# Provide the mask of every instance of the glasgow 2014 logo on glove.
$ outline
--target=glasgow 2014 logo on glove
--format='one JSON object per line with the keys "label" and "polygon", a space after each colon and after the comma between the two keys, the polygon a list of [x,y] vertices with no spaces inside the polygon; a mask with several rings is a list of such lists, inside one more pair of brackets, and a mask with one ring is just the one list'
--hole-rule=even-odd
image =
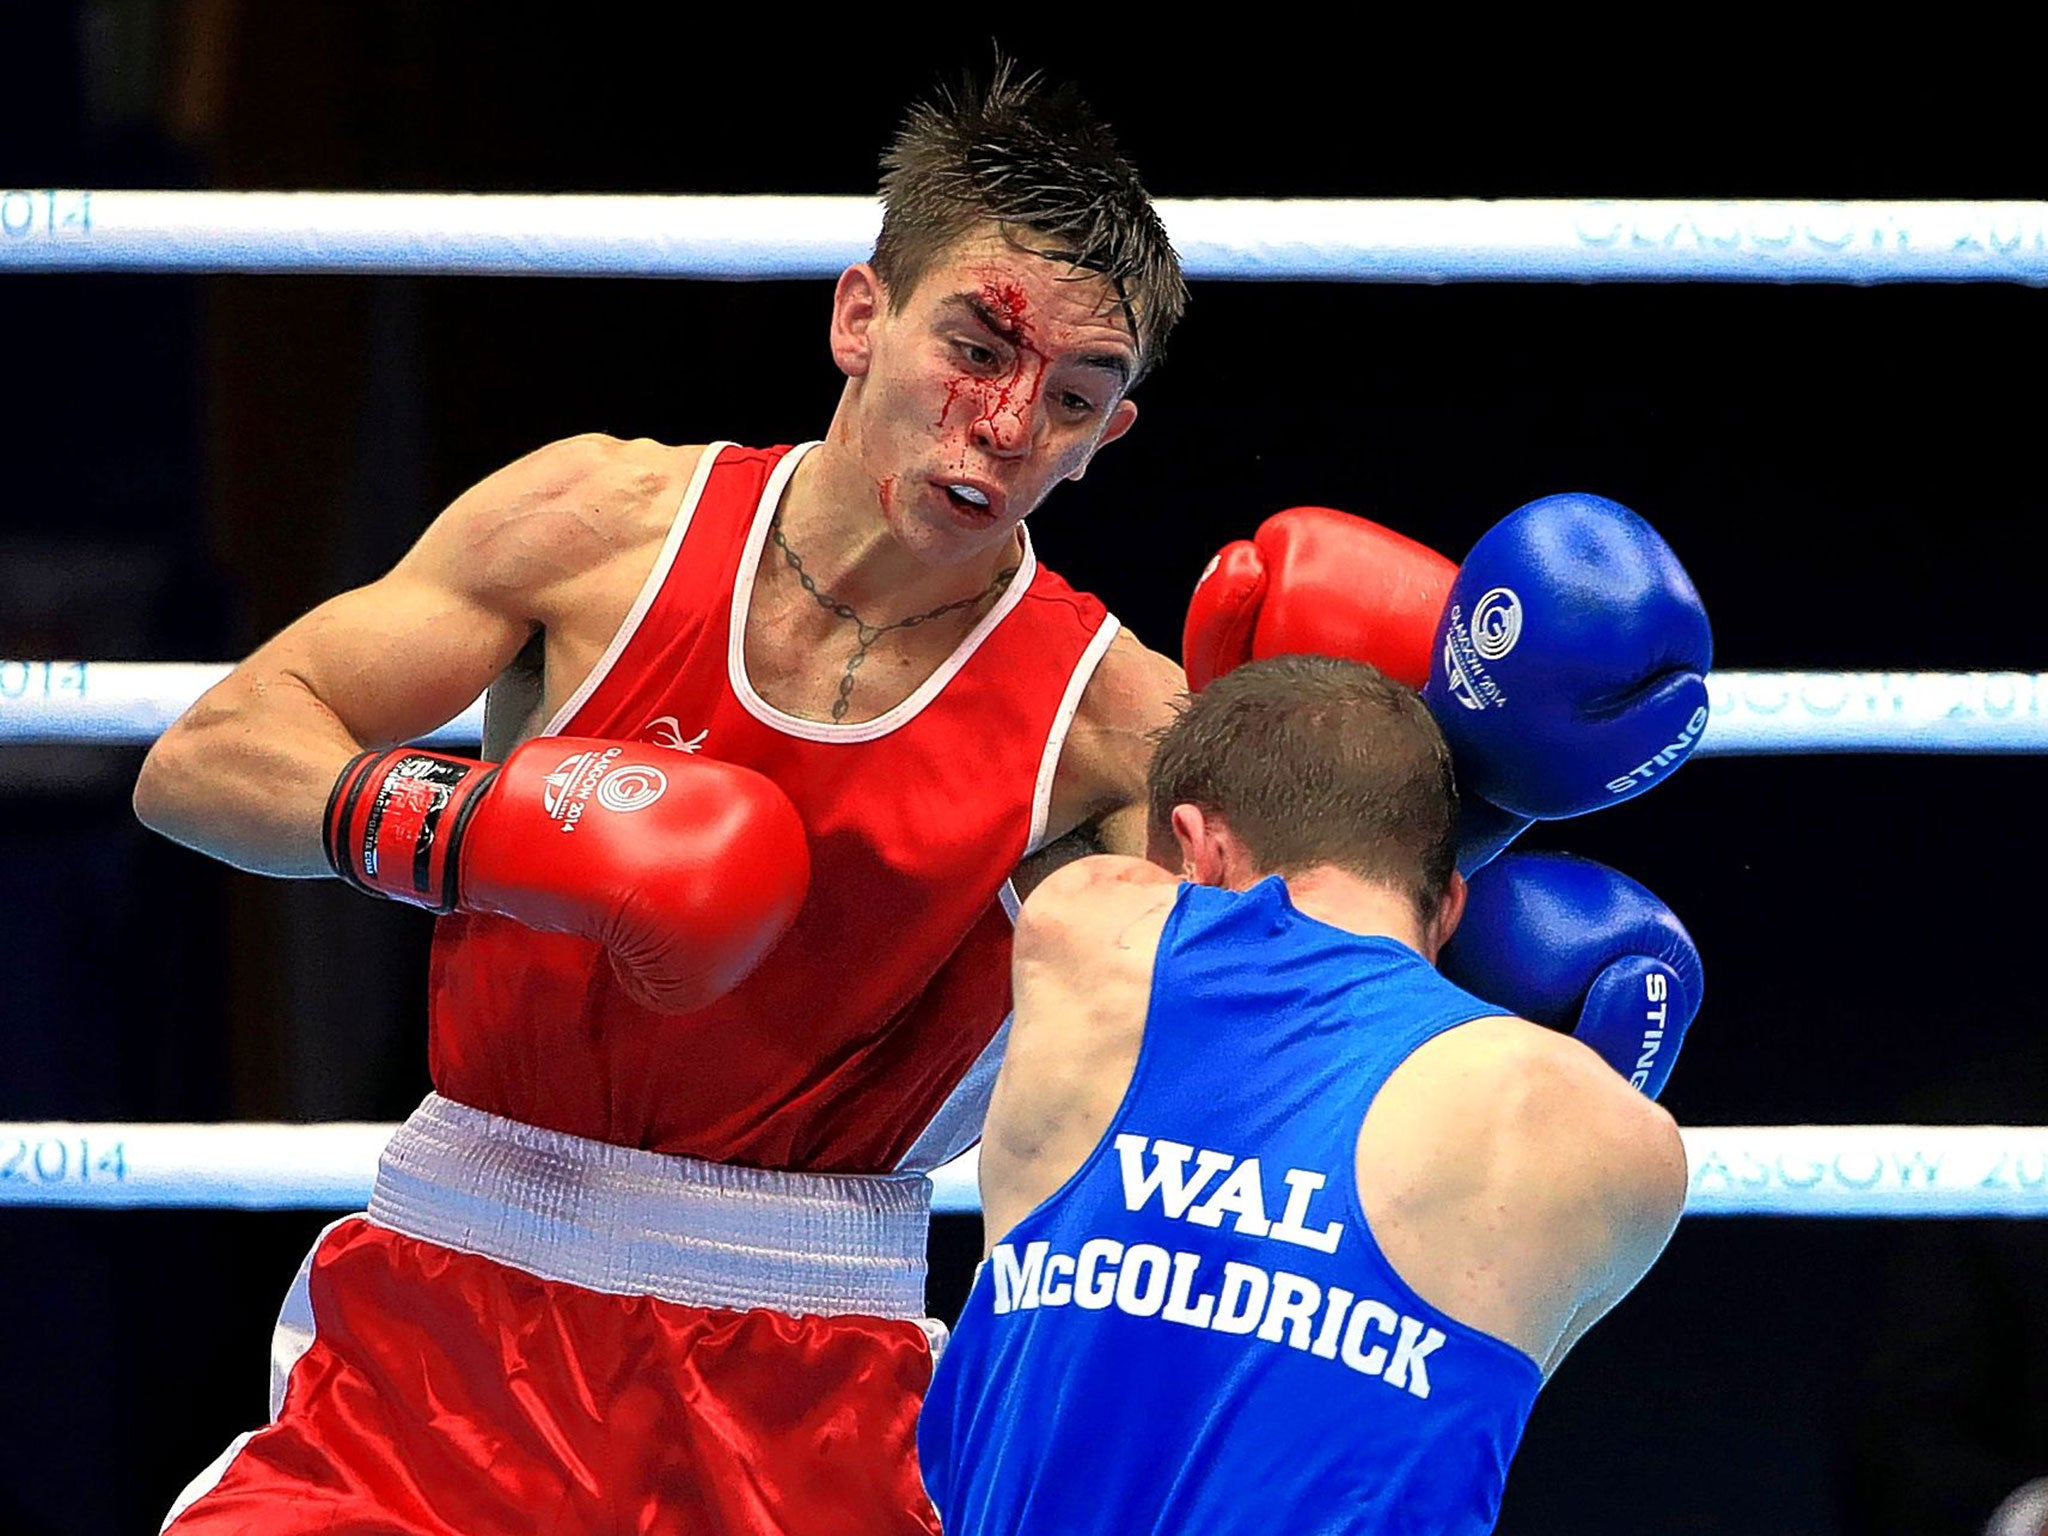
{"label": "glasgow 2014 logo on glove", "polygon": [[612,811],[624,813],[640,810],[658,800],[667,788],[667,779],[660,769],[646,765],[629,765],[617,769],[606,775],[598,786],[597,797],[601,805]]}
{"label": "glasgow 2014 logo on glove", "polygon": [[1491,676],[1484,663],[1500,660],[1513,650],[1522,633],[1523,609],[1516,592],[1503,586],[1489,589],[1475,603],[1468,623],[1461,605],[1454,604],[1449,611],[1443,648],[1446,687],[1463,707],[1473,710],[1504,706],[1508,698]]}
{"label": "glasgow 2014 logo on glove", "polygon": [[544,780],[544,802],[547,813],[559,823],[561,832],[573,832],[586,810],[593,793],[602,807],[620,813],[636,811],[656,802],[667,789],[667,776],[658,768],[637,763],[612,767],[625,749],[614,746],[601,752],[577,753],[565,759]]}
{"label": "glasgow 2014 logo on glove", "polygon": [[1510,588],[1496,587],[1483,594],[1474,607],[1471,624],[1474,645],[1480,657],[1486,660],[1499,660],[1513,649],[1521,634],[1523,611],[1518,597]]}

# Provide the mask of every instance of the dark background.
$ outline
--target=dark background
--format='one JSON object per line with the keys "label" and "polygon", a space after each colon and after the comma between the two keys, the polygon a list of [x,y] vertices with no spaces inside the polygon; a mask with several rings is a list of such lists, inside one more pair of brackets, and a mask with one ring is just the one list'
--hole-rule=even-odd
{"label": "dark background", "polygon": [[[9,8],[0,24],[0,186],[864,193],[902,105],[991,42],[1082,86],[1161,196],[2041,198],[2031,97],[1998,74],[1996,38],[1959,62],[1922,38],[1883,66],[1791,55],[1767,33],[1659,45],[1543,33],[1414,41],[1226,25],[1181,33],[1150,12],[975,13],[938,28],[901,10],[647,25],[636,10],[499,6],[110,0]],[[1628,502],[1665,531],[1707,598],[1723,668],[2048,669],[2040,589],[2044,296],[2008,286],[1385,286],[1204,283],[1142,403],[1141,427],[1033,521],[1044,557],[1164,650],[1207,554],[1283,505],[1318,501],[1377,517],[1456,556],[1492,521],[1537,494],[1582,487]],[[826,345],[827,284],[35,275],[0,287],[0,656],[230,660],[322,597],[379,573],[459,489],[540,442],[577,431],[769,443],[817,435],[838,392]],[[1658,1268],[1545,1391],[1510,1482],[1506,1533],[1970,1532],[2013,1484],[2048,1471],[2047,1260],[2033,1224],[1688,1221]],[[1608,860],[1663,894],[1701,942],[1709,993],[1665,1101],[1684,1124],[2042,1121],[2048,1081],[2039,1005],[2033,761],[1866,757],[1703,761],[1649,797],[1530,839]],[[0,747],[0,1119],[397,1119],[426,1089],[420,998],[427,918],[332,887],[247,878],[141,833],[126,808],[135,752]],[[151,1531],[181,1484],[264,1412],[266,1338],[277,1302],[324,1215],[0,1210],[0,1533]],[[934,1232],[934,1309],[953,1314],[979,1241],[976,1221],[949,1217]]]}

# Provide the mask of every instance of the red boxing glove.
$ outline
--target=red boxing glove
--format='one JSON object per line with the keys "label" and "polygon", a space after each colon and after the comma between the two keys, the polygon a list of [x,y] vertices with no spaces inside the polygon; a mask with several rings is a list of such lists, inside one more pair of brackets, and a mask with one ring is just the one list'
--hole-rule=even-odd
{"label": "red boxing glove", "polygon": [[806,835],[795,807],[775,784],[753,770],[645,745],[568,737],[538,737],[517,748],[501,766],[410,747],[364,752],[345,767],[328,799],[324,835],[329,864],[355,887],[444,913],[458,910],[499,914],[541,931],[570,933],[602,944],[627,994],[655,1012],[680,1013],[704,1006],[736,986],[782,937],[805,899],[810,869]]}
{"label": "red boxing glove", "polygon": [[1183,664],[1192,691],[1249,660],[1309,652],[1370,663],[1394,679],[1418,690],[1430,677],[1436,629],[1458,567],[1428,547],[1365,519],[1323,507],[1296,507],[1269,516],[1252,538],[1227,545],[1212,561],[1191,599],[1183,635]]}

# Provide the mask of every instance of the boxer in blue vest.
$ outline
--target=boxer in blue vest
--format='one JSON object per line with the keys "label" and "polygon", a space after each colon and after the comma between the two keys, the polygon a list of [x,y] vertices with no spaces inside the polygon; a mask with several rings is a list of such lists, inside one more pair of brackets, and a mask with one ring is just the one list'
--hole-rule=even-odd
{"label": "boxer in blue vest", "polygon": [[[1636,1284],[1668,1241],[1686,1196],[1686,1159],[1674,1121],[1643,1090],[1643,1016],[1656,1012],[1659,1087],[1700,994],[1700,963],[1678,922],[1641,886],[1588,861],[1505,854],[1478,874],[1485,998],[1448,981],[1435,964],[1469,903],[1456,863],[1458,807],[1446,742],[1420,697],[1365,665],[1300,654],[1247,663],[1208,683],[1164,735],[1149,777],[1152,859],[1094,856],[1061,868],[1029,896],[1016,927],[1014,1031],[987,1120],[979,1173],[990,1247],[923,1407],[918,1439],[923,1476],[948,1536],[1006,1533],[1481,1533],[1493,1528],[1509,1464],[1540,1386],[1573,1344]],[[1570,993],[1580,1016],[1538,1024],[1518,1015],[1518,994],[1555,1008]]]}

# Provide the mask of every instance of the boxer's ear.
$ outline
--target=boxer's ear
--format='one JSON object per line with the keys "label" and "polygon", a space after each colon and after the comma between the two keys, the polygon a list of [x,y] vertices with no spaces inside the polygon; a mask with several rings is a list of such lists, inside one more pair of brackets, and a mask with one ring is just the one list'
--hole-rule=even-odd
{"label": "boxer's ear", "polygon": [[1425,957],[1434,964],[1442,948],[1454,934],[1463,916],[1467,902],[1468,888],[1464,877],[1454,870],[1433,917],[1426,927],[1424,936],[1428,949]]}
{"label": "boxer's ear", "polygon": [[1206,883],[1203,879],[1204,869],[1209,862],[1204,815],[1199,806],[1183,803],[1175,806],[1170,814],[1170,826],[1179,856],[1179,875],[1182,880],[1197,884]]}
{"label": "boxer's ear", "polygon": [[835,363],[847,377],[863,377],[872,363],[872,326],[886,306],[885,292],[878,276],[870,264],[862,262],[844,270],[835,286],[831,332],[831,346]]}
{"label": "boxer's ear", "polygon": [[1087,459],[1066,477],[1076,482],[1082,479],[1095,454],[1108,444],[1117,440],[1130,430],[1137,418],[1138,408],[1134,400],[1120,399],[1111,412],[1103,429]]}
{"label": "boxer's ear", "polygon": [[1236,839],[1222,818],[1191,803],[1176,804],[1171,813],[1171,828],[1181,856],[1180,877],[1187,882],[1224,889],[1239,888],[1247,862]]}

